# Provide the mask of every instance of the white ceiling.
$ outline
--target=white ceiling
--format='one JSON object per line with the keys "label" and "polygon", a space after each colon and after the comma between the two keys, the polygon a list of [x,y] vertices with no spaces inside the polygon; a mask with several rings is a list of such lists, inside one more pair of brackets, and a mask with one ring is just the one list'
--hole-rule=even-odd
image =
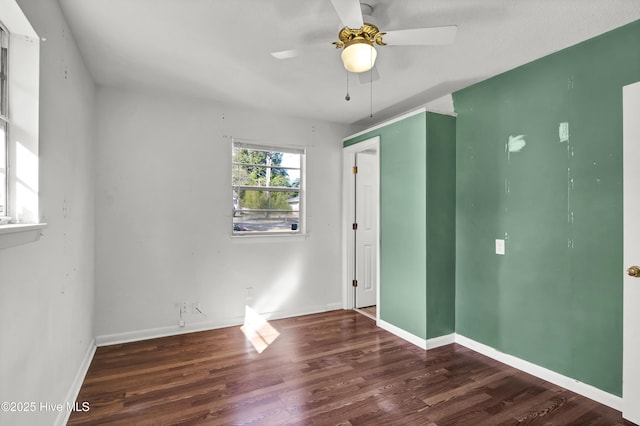
{"label": "white ceiling", "polygon": [[[347,74],[333,45],[341,25],[330,0],[59,0],[91,73],[98,84],[140,91],[162,91],[212,99],[227,104],[240,104],[285,114],[359,125],[376,122],[424,104],[464,87],[640,18],[640,0],[364,0],[374,6],[373,18],[381,31],[447,25],[458,25],[457,41],[451,46],[387,46],[378,48],[377,68],[381,76],[373,85],[360,83],[357,75],[350,75],[350,102],[345,101]],[[269,52],[303,47],[306,43],[314,46],[309,53],[292,59],[277,60]],[[371,92],[374,118],[369,119]]]}

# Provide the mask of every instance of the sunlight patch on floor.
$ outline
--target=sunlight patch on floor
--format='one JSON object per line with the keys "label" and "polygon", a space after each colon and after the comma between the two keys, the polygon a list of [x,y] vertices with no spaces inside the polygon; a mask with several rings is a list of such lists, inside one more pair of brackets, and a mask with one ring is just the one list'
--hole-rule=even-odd
{"label": "sunlight patch on floor", "polygon": [[245,336],[259,354],[268,348],[276,339],[280,334],[268,321],[263,318],[250,307],[246,305],[245,310],[245,316],[244,325],[240,327]]}

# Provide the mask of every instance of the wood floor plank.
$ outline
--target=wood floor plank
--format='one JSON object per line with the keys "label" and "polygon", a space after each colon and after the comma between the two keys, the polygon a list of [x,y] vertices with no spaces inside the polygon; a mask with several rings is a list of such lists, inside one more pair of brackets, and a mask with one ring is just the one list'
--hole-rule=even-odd
{"label": "wood floor plank", "polygon": [[343,425],[420,425],[433,426],[456,425],[632,425],[623,420],[619,412],[455,344],[425,351],[377,327],[371,319],[352,311],[334,311],[270,322],[269,340],[276,339],[260,354],[238,327],[234,327],[98,348],[77,400],[90,403],[90,411],[72,413],[69,425]]}

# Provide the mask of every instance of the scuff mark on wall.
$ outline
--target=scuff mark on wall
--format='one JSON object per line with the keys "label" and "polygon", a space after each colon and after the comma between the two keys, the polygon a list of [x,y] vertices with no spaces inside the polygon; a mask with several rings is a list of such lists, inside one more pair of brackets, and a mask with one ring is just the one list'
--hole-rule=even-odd
{"label": "scuff mark on wall", "polygon": [[571,174],[571,169],[570,166],[567,170],[567,222],[572,225],[573,221],[573,213],[571,201],[571,197],[573,190],[574,184],[574,180]]}
{"label": "scuff mark on wall", "polygon": [[558,130],[559,135],[560,143],[567,142],[569,141],[569,123],[567,122],[561,122],[559,125],[559,132]]}
{"label": "scuff mark on wall", "polygon": [[[521,152],[526,145],[525,135],[520,134],[516,136],[510,135],[507,141],[504,146],[504,151],[506,155],[507,165],[506,172],[504,180],[504,190],[505,196],[507,200],[504,205],[504,214],[507,215],[509,214],[508,201],[511,195],[511,182],[510,175],[511,177],[510,164],[510,156],[512,152]],[[507,234],[505,231],[505,241]]]}
{"label": "scuff mark on wall", "polygon": [[507,148],[508,152],[519,152],[526,146],[526,142],[524,138],[525,135],[511,136],[510,134],[507,144]]}
{"label": "scuff mark on wall", "polygon": [[[574,148],[571,143],[570,139],[569,122],[560,122],[558,130],[559,142],[562,143],[567,142],[567,222],[569,226],[567,242],[567,246],[570,250],[574,248],[573,228],[574,226],[574,213],[572,203],[572,198],[574,187],[574,179],[571,166],[574,155]],[[572,77],[570,80],[570,85],[569,89],[571,89],[573,84]]]}

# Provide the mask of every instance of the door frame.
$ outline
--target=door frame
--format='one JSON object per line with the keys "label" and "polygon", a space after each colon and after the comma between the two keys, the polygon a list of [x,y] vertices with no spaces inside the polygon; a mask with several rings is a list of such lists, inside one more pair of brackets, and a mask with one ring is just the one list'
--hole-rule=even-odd
{"label": "door frame", "polygon": [[[633,265],[637,265],[640,259],[632,257],[638,252],[633,247],[632,242],[637,243],[636,238],[640,229],[636,218],[637,204],[632,208],[629,200],[637,198],[636,192],[640,183],[636,174],[629,171],[637,169],[636,161],[640,148],[629,139],[632,137],[637,138],[639,129],[634,115],[637,111],[628,109],[629,105],[637,106],[640,95],[640,81],[623,87],[623,248],[623,263],[625,269]],[[640,286],[640,283],[633,281],[639,279],[630,277],[625,274],[623,280],[623,369],[622,410],[623,418],[631,417],[630,421],[637,422],[640,412],[637,407],[637,397],[640,393],[637,388],[637,381],[640,376],[640,368],[637,360],[627,348],[632,346],[630,341],[634,341],[633,354],[637,354],[637,341],[636,332],[637,308],[632,298],[637,298],[639,293],[636,286]]]}
{"label": "door frame", "polygon": [[376,268],[374,280],[376,288],[376,323],[380,317],[380,137],[376,136],[363,141],[343,148],[343,215],[342,219],[343,239],[342,256],[343,268],[343,309],[349,310],[353,308],[354,304],[352,280],[353,276],[355,246],[352,228],[355,206],[354,200],[355,192],[355,179],[352,170],[356,158],[356,154],[360,152],[375,149],[375,156],[378,169],[376,175],[376,185],[378,192],[376,207],[378,213],[376,221]]}

